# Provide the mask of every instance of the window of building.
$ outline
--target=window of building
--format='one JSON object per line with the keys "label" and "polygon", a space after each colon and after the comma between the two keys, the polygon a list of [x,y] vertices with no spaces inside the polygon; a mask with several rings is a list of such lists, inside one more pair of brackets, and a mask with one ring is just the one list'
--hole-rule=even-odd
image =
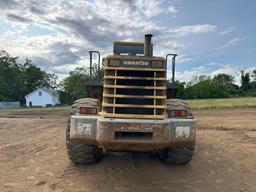
{"label": "window of building", "polygon": [[42,96],[42,92],[40,90],[39,92],[39,96]]}

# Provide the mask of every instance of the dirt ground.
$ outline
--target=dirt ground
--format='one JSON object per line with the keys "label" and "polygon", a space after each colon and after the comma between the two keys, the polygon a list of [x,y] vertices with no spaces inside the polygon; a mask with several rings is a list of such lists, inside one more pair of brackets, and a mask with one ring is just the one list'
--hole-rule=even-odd
{"label": "dirt ground", "polygon": [[50,191],[61,192],[65,192],[104,191],[109,192],[116,191],[120,192],[133,191],[220,191],[256,191],[256,109],[234,109],[232,110],[218,110],[196,111],[195,115],[198,120],[198,137],[197,149],[193,159],[189,165],[185,166],[166,166],[161,164],[158,159],[147,154],[136,154],[135,158],[125,153],[106,153],[102,161],[95,165],[74,167],[66,156],[65,145],[66,111],[54,111],[0,112],[0,192],[8,191],[27,192],[46,192]]}

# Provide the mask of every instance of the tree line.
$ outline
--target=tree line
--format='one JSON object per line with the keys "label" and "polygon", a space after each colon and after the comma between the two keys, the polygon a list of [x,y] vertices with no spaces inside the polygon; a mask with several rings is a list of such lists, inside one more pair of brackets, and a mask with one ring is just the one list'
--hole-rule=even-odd
{"label": "tree line", "polygon": [[19,61],[19,57],[13,57],[4,50],[0,50],[0,101],[19,101],[23,104],[25,104],[25,95],[26,95],[40,87],[47,87],[54,88],[60,91],[60,98],[61,104],[70,104],[77,99],[87,96],[85,85],[89,80],[98,80],[102,79],[103,72],[99,69],[99,75],[96,71],[96,65],[93,66],[91,77],[88,69],[84,67],[79,67],[69,73],[69,76],[64,79],[59,81],[57,76],[54,74],[45,72],[45,71],[35,65],[31,60],[27,59],[23,62]]}
{"label": "tree line", "polygon": [[6,51],[0,50],[0,101],[19,101],[24,104],[25,100],[25,95],[35,90],[36,88],[46,86],[53,87],[53,88],[57,87],[57,76],[53,74],[47,73],[32,63],[32,61],[27,59],[22,63],[19,62],[18,57],[13,57],[9,55]]}
{"label": "tree line", "polygon": [[[22,63],[20,63],[19,58],[10,56],[6,51],[0,50],[0,101],[20,101],[21,103],[25,103],[25,95],[40,87],[45,87],[43,86],[54,88],[60,90],[60,99],[62,104],[70,104],[78,98],[87,97],[85,86],[86,83],[91,80],[102,80],[103,74],[102,70],[99,71],[99,77],[96,73],[95,66],[90,77],[89,69],[85,67],[79,67],[70,72],[67,77],[60,81],[56,75],[46,72],[35,65],[32,61],[27,59]],[[233,76],[226,74],[218,74],[212,77],[206,75],[195,77],[192,81],[188,82],[175,81],[175,85],[178,89],[177,97],[183,99],[195,99],[218,98],[224,98],[242,96],[256,96],[256,69],[249,73],[242,70],[240,78],[241,85],[236,85]]]}
{"label": "tree line", "polygon": [[226,74],[218,74],[212,77],[204,75],[196,77],[190,82],[185,82],[175,81],[175,85],[178,89],[177,97],[183,99],[195,99],[218,98],[226,98],[242,96],[256,96],[256,69],[251,72],[252,73],[241,71],[240,80],[241,85],[235,84],[235,80],[233,76]]}

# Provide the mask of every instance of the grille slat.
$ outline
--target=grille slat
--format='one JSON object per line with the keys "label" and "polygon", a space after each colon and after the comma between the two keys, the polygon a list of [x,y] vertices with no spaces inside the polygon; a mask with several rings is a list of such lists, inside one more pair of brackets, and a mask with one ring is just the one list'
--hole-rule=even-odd
{"label": "grille slat", "polygon": [[117,95],[111,94],[103,94],[103,97],[108,97],[123,98],[134,98],[149,99],[155,99],[153,98],[158,99],[165,99],[168,97],[164,96],[158,96],[144,95],[140,96],[142,95],[119,95],[115,94]]}
{"label": "grille slat", "polygon": [[101,106],[106,107],[114,107],[119,108],[117,107],[124,108],[156,108],[163,109],[167,109],[167,107],[162,105],[141,105],[125,104],[107,104],[105,103]]}
{"label": "grille slat", "polygon": [[104,88],[112,88],[127,89],[145,89],[160,90],[166,90],[166,87],[162,87],[148,86],[130,86],[126,85],[128,86],[120,85],[104,85]]}
{"label": "grille slat", "polygon": [[125,79],[140,80],[166,80],[165,78],[155,77],[157,78],[153,77],[137,77],[131,76],[133,77],[127,76],[106,76],[103,78],[108,79]]}

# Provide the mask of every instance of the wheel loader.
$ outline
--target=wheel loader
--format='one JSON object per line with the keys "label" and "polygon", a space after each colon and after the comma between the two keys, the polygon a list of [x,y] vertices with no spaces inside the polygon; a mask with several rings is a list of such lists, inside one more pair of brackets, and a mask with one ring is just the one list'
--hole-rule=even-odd
{"label": "wheel loader", "polygon": [[[103,74],[103,82],[88,82],[86,86],[88,98],[84,98],[76,100],[71,108],[69,116],[66,134],[66,146],[69,159],[75,164],[91,164],[95,163],[101,159],[105,151],[118,152],[152,152],[158,155],[160,161],[165,164],[188,164],[192,158],[195,147],[196,137],[196,122],[186,102],[175,98],[177,90],[174,85],[175,67],[175,62],[176,54],[169,54],[165,57],[159,57],[153,56],[153,45],[151,41],[152,35],[147,33],[143,42],[114,42],[113,54],[102,59]],[[172,80],[170,84],[167,80],[168,57],[172,57]],[[97,53],[99,60],[97,69],[101,68],[99,51],[90,51],[90,75],[92,75],[92,55]]]}

